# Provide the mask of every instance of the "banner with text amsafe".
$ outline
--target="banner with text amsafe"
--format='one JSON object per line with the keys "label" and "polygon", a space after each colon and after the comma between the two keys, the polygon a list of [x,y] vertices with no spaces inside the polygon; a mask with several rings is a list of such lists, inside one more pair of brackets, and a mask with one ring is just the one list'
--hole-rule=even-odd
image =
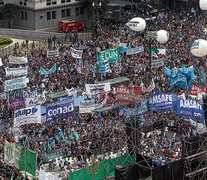
{"label": "banner with text amsafe", "polygon": [[28,67],[13,68],[9,68],[7,67],[5,68],[6,76],[16,76],[25,75],[26,76],[28,72]]}
{"label": "banner with text amsafe", "polygon": [[116,85],[116,98],[119,103],[127,103],[135,101],[140,101],[142,98],[141,94],[142,92],[141,87],[137,86],[139,87],[125,87]]}
{"label": "banner with text amsafe", "polygon": [[29,79],[25,77],[19,77],[21,78],[10,79],[12,80],[7,80],[6,79],[4,88],[6,92],[11,91],[18,89],[21,89],[27,87],[27,83],[29,82]]}
{"label": "banner with text amsafe", "polygon": [[41,123],[41,107],[40,105],[38,106],[33,106],[28,108],[20,109],[14,112],[14,127],[20,126],[26,124],[37,123]]}
{"label": "banner with text amsafe", "polygon": [[177,112],[178,116],[184,116],[191,117],[196,119],[200,119],[204,124],[205,122],[204,113],[204,109],[203,104],[200,103],[196,100],[190,99],[186,100],[182,99],[178,99],[177,106]]}
{"label": "banner with text amsafe", "polygon": [[53,121],[57,119],[59,119],[71,117],[74,115],[74,110],[75,108],[74,103],[74,99],[69,99],[59,102],[50,104],[46,106],[46,121]]}
{"label": "banner with text amsafe", "polygon": [[158,92],[153,95],[149,97],[148,105],[150,110],[153,111],[161,111],[170,109],[174,109],[175,111],[177,104],[177,93],[164,93]]}

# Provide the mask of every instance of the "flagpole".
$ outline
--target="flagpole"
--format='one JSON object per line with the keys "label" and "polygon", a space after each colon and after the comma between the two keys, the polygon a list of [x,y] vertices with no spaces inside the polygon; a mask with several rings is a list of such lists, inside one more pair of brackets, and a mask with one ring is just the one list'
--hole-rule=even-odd
{"label": "flagpole", "polygon": [[[25,151],[24,160],[24,164],[25,176],[25,180],[26,178],[26,148],[25,146]],[[25,145],[26,147],[26,144]]]}

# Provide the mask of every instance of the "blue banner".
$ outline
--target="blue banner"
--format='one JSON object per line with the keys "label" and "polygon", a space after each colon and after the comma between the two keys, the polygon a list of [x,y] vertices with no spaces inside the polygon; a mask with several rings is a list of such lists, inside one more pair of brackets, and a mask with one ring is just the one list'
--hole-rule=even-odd
{"label": "blue banner", "polygon": [[74,110],[75,108],[74,103],[74,99],[69,99],[67,100],[55,103],[50,104],[46,106],[46,121],[53,121],[57,119],[59,119],[71,117],[74,115]]}
{"label": "blue banner", "polygon": [[176,109],[177,101],[177,93],[163,93],[159,92],[149,97],[148,106],[149,104],[149,109],[152,111],[161,111],[171,109]]}
{"label": "blue banner", "polygon": [[204,115],[204,111],[203,104],[201,104],[196,100],[190,99],[186,100],[182,99],[179,99],[177,105],[177,112],[178,116],[185,116],[193,118],[200,119],[204,124],[205,122]]}
{"label": "blue banner", "polygon": [[178,86],[184,89],[187,87],[187,80],[185,75],[181,73],[179,69],[178,72],[175,77],[171,76],[170,79],[170,83],[169,81],[170,87],[170,91],[173,87],[174,86]]}
{"label": "blue banner", "polygon": [[48,70],[45,70],[42,66],[40,69],[40,75],[48,75],[54,73],[56,70],[56,62],[51,69],[47,71]]}
{"label": "blue banner", "polygon": [[2,92],[1,94],[0,92],[0,100],[5,99],[7,99],[6,92]]}

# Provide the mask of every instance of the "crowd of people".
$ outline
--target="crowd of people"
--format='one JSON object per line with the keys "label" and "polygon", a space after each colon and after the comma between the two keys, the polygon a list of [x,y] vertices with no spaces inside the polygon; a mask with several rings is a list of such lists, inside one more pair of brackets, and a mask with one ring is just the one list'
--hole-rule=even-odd
{"label": "crowd of people", "polygon": [[[29,66],[27,76],[29,80],[26,91],[31,92],[37,89],[37,94],[48,94],[74,88],[85,90],[85,84],[93,84],[105,80],[125,76],[130,78],[129,86],[135,87],[140,85],[142,81],[147,87],[153,78],[156,86],[152,92],[148,92],[142,93],[143,99],[153,93],[158,91],[165,92],[180,92],[180,87],[174,87],[171,91],[169,88],[168,79],[164,71],[164,66],[157,69],[151,69],[148,51],[147,37],[147,32],[163,29],[167,30],[170,34],[170,40],[165,44],[160,44],[154,40],[153,42],[156,47],[167,49],[166,55],[158,55],[159,58],[164,57],[165,66],[171,69],[175,68],[181,68],[183,63],[187,67],[193,64],[195,73],[199,77],[203,69],[206,74],[205,65],[205,58],[200,58],[196,59],[190,52],[189,45],[191,45],[195,39],[205,38],[203,31],[205,28],[202,18],[202,14],[195,14],[190,12],[184,15],[180,12],[173,12],[169,11],[165,13],[158,13],[159,16],[155,18],[150,17],[147,21],[147,25],[146,32],[135,33],[125,26],[125,22],[104,20],[97,30],[97,39],[92,39],[78,42],[79,45],[90,47],[84,51],[81,61],[81,72],[77,70],[77,59],[73,58],[70,52],[70,47],[75,44],[62,42],[54,43],[51,48],[55,49],[59,48],[59,54],[57,57],[47,58],[48,43],[44,40],[38,45],[33,44],[32,48],[17,46],[11,54],[17,56],[28,56],[28,64],[20,66]],[[21,147],[26,147],[31,150],[38,153],[38,168],[44,163],[44,155],[62,149],[64,153],[69,157],[76,157],[78,169],[85,167],[92,154],[98,155],[110,153],[113,149],[114,153],[121,149],[126,143],[127,138],[124,134],[126,128],[125,124],[128,119],[124,116],[120,116],[116,109],[100,116],[99,114],[79,114],[77,108],[75,115],[71,118],[59,119],[52,122],[46,122],[39,124],[27,124],[19,127],[17,134],[13,134],[13,117],[14,111],[25,106],[10,109],[10,101],[23,98],[23,89],[18,89],[9,93],[8,99],[0,101],[0,109],[3,115],[0,120],[4,123],[4,131],[0,132],[1,168],[0,172],[2,177],[14,177],[18,179],[21,175],[18,170],[4,163],[3,159],[4,151],[4,141],[15,142]],[[181,146],[179,142],[181,138],[197,135],[196,134],[195,128],[173,111],[167,111],[163,112],[147,112],[143,113],[144,121],[140,121],[140,127],[144,133],[141,139],[141,145],[144,155],[151,157],[153,159],[155,166],[160,166],[181,158]],[[127,43],[128,46],[135,47],[144,46],[145,51],[140,53],[128,56],[126,53],[121,53],[121,66],[111,65],[110,72],[105,74],[99,73],[98,65],[94,71],[94,66],[97,62],[96,52],[97,48],[101,51],[113,48],[120,42]],[[4,92],[4,81],[14,78],[11,76],[6,76],[5,67],[15,68],[21,65],[9,64],[8,58],[9,53],[1,57],[3,64],[0,68],[0,92]],[[49,71],[56,62],[57,71],[47,76],[40,75],[40,66]],[[178,133],[170,136],[165,130],[160,132],[153,130],[161,124],[163,129],[164,126]],[[63,132],[65,138],[70,144],[65,143],[62,138],[58,140],[54,138],[59,132]],[[73,138],[69,135],[75,130],[80,135],[80,139]],[[64,164],[69,172],[72,172],[72,167],[70,163],[66,162]],[[187,98],[190,93],[189,88],[185,92]],[[48,98],[45,104],[49,104],[52,101]],[[198,83],[201,81],[198,77],[194,83]],[[54,144],[49,144],[53,139],[55,139]],[[139,115],[132,117],[133,118],[139,119]],[[149,127],[152,132],[148,135]],[[128,152],[125,148],[122,153]],[[49,41],[55,41],[54,37]],[[53,161],[49,166],[52,168]],[[142,18],[146,18],[144,14]],[[116,68],[120,68],[118,72]],[[116,103],[116,99],[112,104]]]}

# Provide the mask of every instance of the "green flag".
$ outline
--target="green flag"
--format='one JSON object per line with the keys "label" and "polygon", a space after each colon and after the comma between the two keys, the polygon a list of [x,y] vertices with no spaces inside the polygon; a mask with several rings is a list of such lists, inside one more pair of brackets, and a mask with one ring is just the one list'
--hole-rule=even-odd
{"label": "green flag", "polygon": [[34,176],[35,176],[36,169],[37,157],[37,153],[31,151],[27,149],[23,148],[21,151],[21,155],[19,161],[19,170],[26,170],[24,171],[28,172]]}
{"label": "green flag", "polygon": [[150,49],[151,51],[149,52],[149,56],[151,53],[151,56],[153,51],[153,55],[154,53],[157,54],[157,47],[153,46],[152,45]]}

